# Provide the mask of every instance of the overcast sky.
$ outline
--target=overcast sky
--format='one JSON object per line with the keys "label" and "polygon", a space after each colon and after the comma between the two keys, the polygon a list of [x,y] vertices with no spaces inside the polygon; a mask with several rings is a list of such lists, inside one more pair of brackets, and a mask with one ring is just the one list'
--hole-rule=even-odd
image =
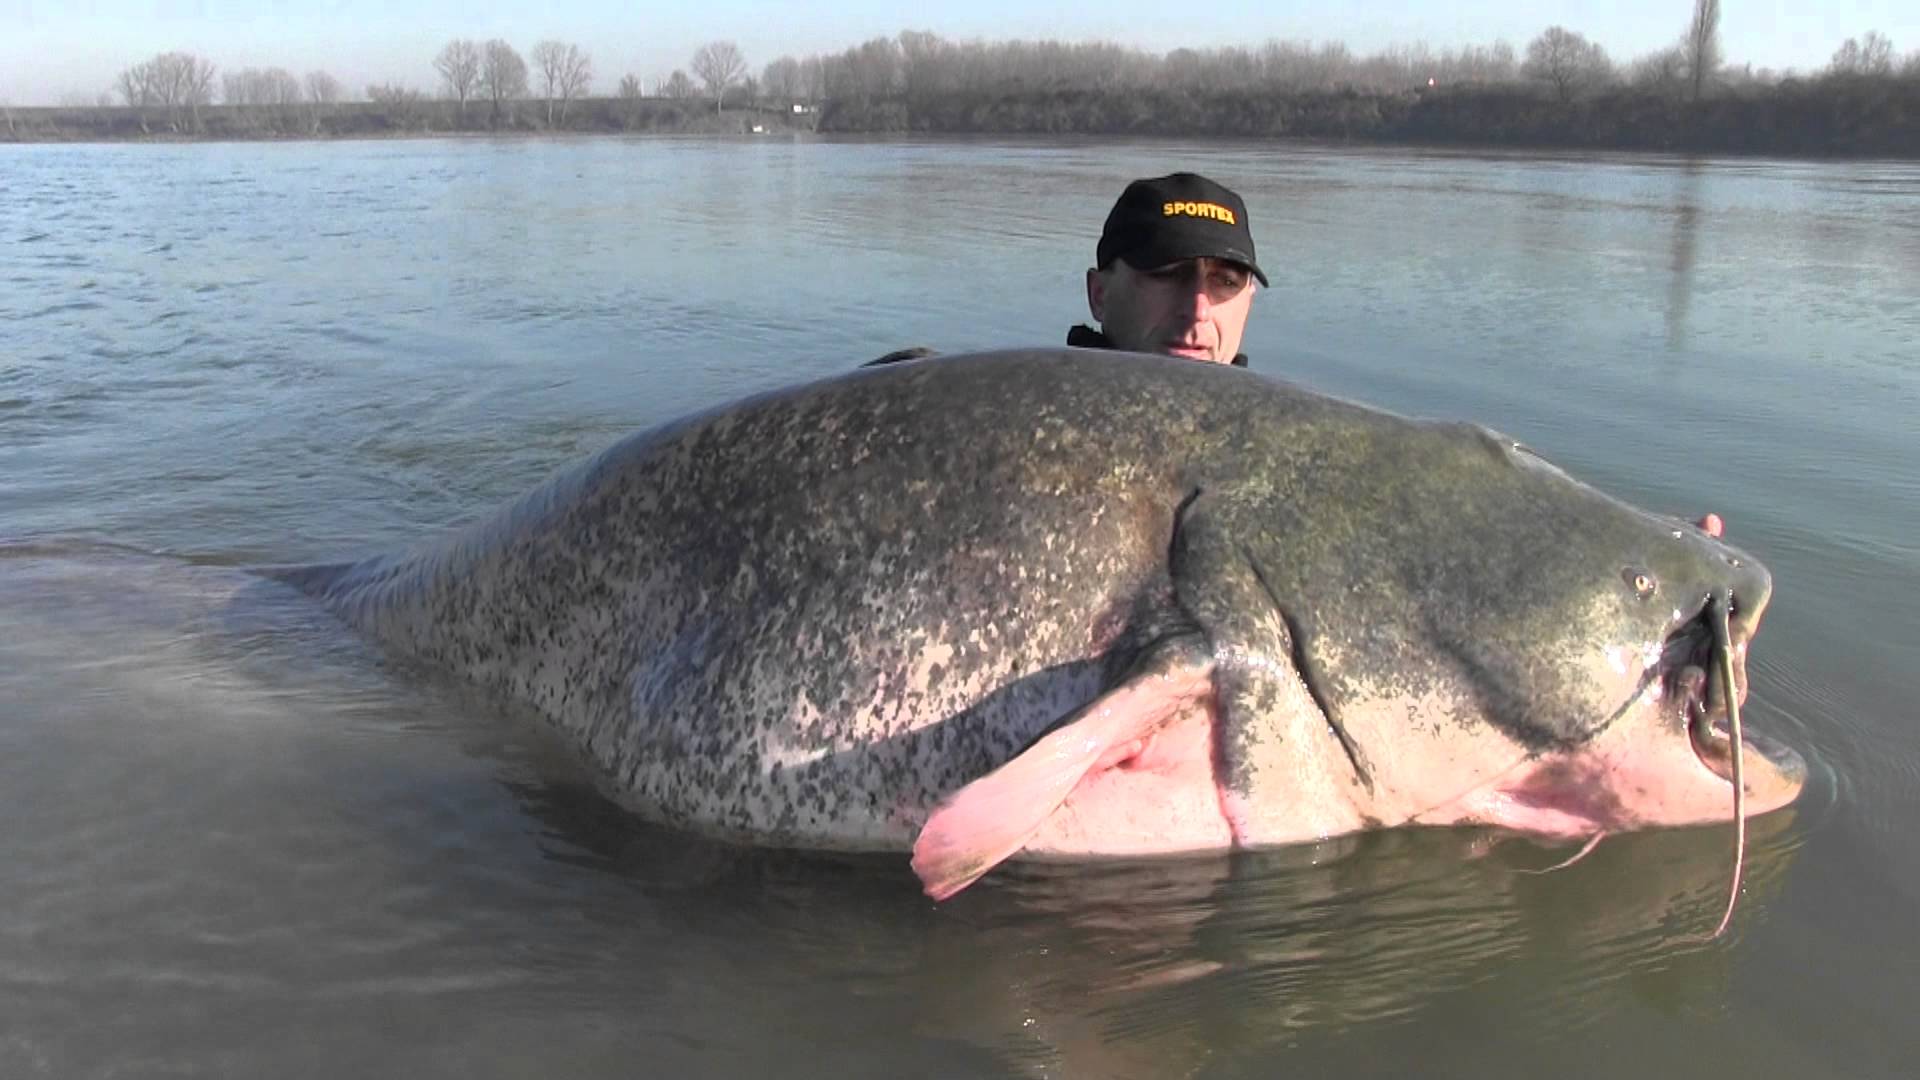
{"label": "overcast sky", "polygon": [[[955,40],[1002,39],[1108,40],[1157,52],[1180,47],[1256,46],[1272,38],[1343,42],[1359,54],[1416,42],[1439,48],[1506,40],[1519,50],[1543,28],[1557,23],[1600,42],[1616,60],[1627,60],[1675,42],[1691,11],[1691,0],[1373,0],[1347,6],[1301,0],[1217,0],[1199,5],[1119,0],[1069,6],[1037,0],[972,0],[904,5],[894,0],[848,0],[827,4],[710,0],[697,3],[576,0],[0,0],[0,102],[47,104],[108,91],[117,72],[164,50],[186,50],[210,59],[220,71],[279,65],[297,74],[323,68],[356,92],[370,82],[396,81],[425,90],[435,89],[431,58],[450,37],[504,38],[525,53],[543,37],[579,44],[592,56],[599,92],[609,92],[622,74],[633,73],[649,83],[686,63],[699,44],[720,38],[737,42],[754,74],[775,57],[833,51],[906,29],[927,30]],[[1920,0],[1723,0],[1722,43],[1728,61],[1775,69],[1823,67],[1843,40],[1875,29],[1889,36],[1901,56],[1920,47]]]}

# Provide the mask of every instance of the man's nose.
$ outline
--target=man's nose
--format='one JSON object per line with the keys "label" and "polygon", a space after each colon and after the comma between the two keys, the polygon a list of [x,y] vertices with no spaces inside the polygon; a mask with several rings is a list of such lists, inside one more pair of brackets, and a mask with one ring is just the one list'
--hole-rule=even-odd
{"label": "man's nose", "polygon": [[1203,277],[1191,282],[1187,289],[1186,308],[1195,321],[1202,321],[1210,315],[1212,300],[1207,283]]}

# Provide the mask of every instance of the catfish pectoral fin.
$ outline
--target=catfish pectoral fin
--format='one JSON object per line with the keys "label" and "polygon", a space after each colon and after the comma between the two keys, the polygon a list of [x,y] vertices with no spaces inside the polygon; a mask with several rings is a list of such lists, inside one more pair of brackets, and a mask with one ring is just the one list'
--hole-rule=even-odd
{"label": "catfish pectoral fin", "polygon": [[932,812],[914,842],[911,863],[928,896],[940,901],[958,893],[1001,862],[1021,850],[1091,771],[1117,763],[1173,719],[1212,693],[1212,661],[1184,655],[1177,662],[1146,662],[1133,674],[993,772],[960,788]]}

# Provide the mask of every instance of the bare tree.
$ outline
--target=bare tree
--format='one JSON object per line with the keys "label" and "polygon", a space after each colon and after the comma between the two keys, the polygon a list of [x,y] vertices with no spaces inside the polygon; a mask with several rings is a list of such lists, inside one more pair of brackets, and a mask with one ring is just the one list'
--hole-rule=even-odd
{"label": "bare tree", "polygon": [[1719,72],[1719,80],[1723,87],[1735,90],[1753,90],[1775,86],[1779,81],[1779,77],[1771,68],[1755,68],[1750,61],[1737,66],[1724,65]]}
{"label": "bare tree", "polygon": [[213,86],[216,69],[211,61],[188,53],[166,54],[171,57],[179,88],[179,98],[190,110],[192,130],[199,130],[201,126],[199,108],[212,104]]}
{"label": "bare tree", "polygon": [[1698,101],[1703,97],[1708,81],[1721,65],[1722,57],[1719,39],[1720,7],[1719,0],[1695,0],[1694,10],[1680,46],[1685,63],[1693,100]]}
{"label": "bare tree", "polygon": [[366,96],[369,101],[383,108],[394,125],[404,130],[411,129],[417,124],[424,128],[426,124],[424,95],[420,91],[395,83],[369,85],[366,89]]}
{"label": "bare tree", "polygon": [[817,102],[825,97],[827,81],[826,63],[822,57],[816,55],[808,57],[800,62],[800,94],[809,101]]}
{"label": "bare tree", "polygon": [[554,108],[563,58],[570,47],[556,40],[546,39],[536,43],[530,51],[531,67],[540,79],[546,107],[546,123],[550,128],[554,121]]}
{"label": "bare tree", "polygon": [[1909,53],[1903,62],[1900,72],[1902,77],[1912,79],[1920,79],[1920,48]]}
{"label": "bare tree", "polygon": [[328,105],[337,103],[341,96],[341,85],[333,76],[322,70],[314,70],[305,76],[305,88],[308,101],[313,104]]}
{"label": "bare tree", "polygon": [[629,73],[621,78],[618,88],[618,95],[624,99],[637,99],[643,96],[641,81],[636,75]]}
{"label": "bare tree", "polygon": [[448,42],[435,59],[432,65],[440,75],[448,94],[456,100],[458,113],[463,119],[465,103],[477,88],[480,78],[482,57],[480,47],[469,39],[455,39]]}
{"label": "bare tree", "polygon": [[1849,38],[1835,53],[1829,67],[1829,72],[1836,75],[1891,76],[1894,70],[1892,40],[1877,31],[1870,31],[1860,39]]}
{"label": "bare tree", "polygon": [[761,81],[764,90],[771,99],[784,99],[788,105],[801,94],[801,76],[800,63],[791,56],[783,56],[768,63],[763,70]]}
{"label": "bare tree", "polygon": [[287,130],[297,126],[301,106],[306,98],[300,80],[283,68],[247,68],[222,75],[222,99],[257,126],[270,130]]}
{"label": "bare tree", "polygon": [[547,106],[547,122],[550,127],[554,122],[554,104],[557,96],[560,104],[559,120],[564,123],[568,102],[584,93],[592,79],[590,56],[574,45],[546,39],[536,44],[532,51],[535,68],[541,73]]}
{"label": "bare tree", "polygon": [[153,98],[153,88],[150,84],[150,69],[148,64],[137,64],[123,70],[115,79],[115,88],[124,99],[127,106],[136,108],[154,103]]}
{"label": "bare tree", "polygon": [[561,118],[564,123],[567,104],[572,100],[584,98],[590,89],[593,79],[590,56],[584,53],[577,53],[577,62],[569,65],[563,72],[561,87],[563,93]]}
{"label": "bare tree", "polygon": [[722,111],[725,93],[746,70],[746,61],[735,44],[730,41],[715,41],[702,46],[694,54],[690,66],[716,100],[716,111]]}
{"label": "bare tree", "polygon": [[116,81],[116,86],[131,106],[162,106],[168,110],[169,122],[174,130],[180,130],[183,111],[189,115],[192,129],[199,129],[199,107],[211,104],[215,69],[211,62],[189,53],[169,51],[123,71]]}
{"label": "bare tree", "polygon": [[283,68],[271,68],[266,72],[266,84],[267,104],[282,107],[298,106],[305,100],[299,79]]}
{"label": "bare tree", "polygon": [[1462,58],[1467,70],[1462,73],[1462,77],[1479,82],[1492,82],[1511,81],[1517,76],[1518,64],[1513,47],[1503,39],[1483,51],[1473,52],[1471,59]]}
{"label": "bare tree", "polygon": [[1891,76],[1894,71],[1894,48],[1890,39],[1877,31],[1869,31],[1862,39],[1863,60],[1870,73]]}
{"label": "bare tree", "polygon": [[306,93],[309,129],[317,134],[321,129],[321,120],[341,98],[341,85],[335,78],[323,70],[314,70],[305,75],[304,84]]}
{"label": "bare tree", "polygon": [[917,108],[955,91],[956,66],[950,62],[951,46],[935,34],[921,31],[902,31],[896,38],[901,59],[903,88],[909,102]]}
{"label": "bare tree", "polygon": [[1611,74],[1611,65],[1603,48],[1580,34],[1553,25],[1528,44],[1526,61],[1521,66],[1522,76],[1548,83],[1562,102],[1569,102],[1580,90],[1605,81]]}
{"label": "bare tree", "polygon": [[305,100],[300,80],[283,68],[272,68],[267,71],[265,79],[266,109],[276,130],[287,130],[297,128],[301,107]]}
{"label": "bare tree", "polygon": [[1633,85],[1661,94],[1678,97],[1686,83],[1687,63],[1683,49],[1676,45],[1650,54],[1634,61],[1627,76]]}
{"label": "bare tree", "polygon": [[497,127],[502,117],[503,106],[527,93],[527,67],[520,55],[504,40],[492,39],[483,46],[477,89],[490,100],[492,107],[490,122]]}
{"label": "bare tree", "polygon": [[175,53],[173,62],[180,85],[179,98],[189,110],[190,129],[194,131],[202,130],[199,108],[213,104],[213,88],[216,69],[212,62],[204,58],[185,53]]}
{"label": "bare tree", "polygon": [[1314,46],[1311,42],[1268,41],[1254,57],[1262,80],[1273,86],[1296,90],[1331,90],[1355,85],[1358,63],[1343,43],[1332,42]]}
{"label": "bare tree", "polygon": [[660,87],[661,96],[677,99],[684,99],[694,96],[696,89],[692,81],[683,70],[675,69],[669,78],[663,81]]}
{"label": "bare tree", "polygon": [[828,96],[862,101],[887,97],[904,89],[902,77],[902,58],[898,43],[892,38],[878,37],[845,51],[830,68],[827,90]]}
{"label": "bare tree", "polygon": [[1862,61],[1860,42],[1855,38],[1847,38],[1831,57],[1826,73],[1830,76],[1847,76],[1859,74]]}
{"label": "bare tree", "polygon": [[223,76],[224,99],[226,103],[235,105],[268,106],[299,104],[303,98],[299,81],[283,68],[256,69],[249,68]]}

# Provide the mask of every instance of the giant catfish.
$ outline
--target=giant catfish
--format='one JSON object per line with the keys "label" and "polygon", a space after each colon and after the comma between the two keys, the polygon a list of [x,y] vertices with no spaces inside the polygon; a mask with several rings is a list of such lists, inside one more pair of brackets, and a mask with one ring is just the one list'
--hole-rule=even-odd
{"label": "giant catfish", "polygon": [[1528,448],[1481,426],[1405,419],[1221,365],[1062,349],[943,358],[872,368],[743,400],[633,435],[558,475],[488,520],[401,553],[279,572],[369,634],[528,703],[579,742],[623,801],[646,818],[755,845],[908,852],[930,896],[951,896],[1004,859],[1141,856],[1279,845],[1371,828],[1465,822],[1560,838],[1731,818],[1737,770],[1747,809],[1763,813],[1795,798],[1805,771],[1791,749],[1725,731],[1746,689],[1744,657],[1770,596],[1770,574],[1751,557],[1683,522],[1633,508],[1573,479]]}

